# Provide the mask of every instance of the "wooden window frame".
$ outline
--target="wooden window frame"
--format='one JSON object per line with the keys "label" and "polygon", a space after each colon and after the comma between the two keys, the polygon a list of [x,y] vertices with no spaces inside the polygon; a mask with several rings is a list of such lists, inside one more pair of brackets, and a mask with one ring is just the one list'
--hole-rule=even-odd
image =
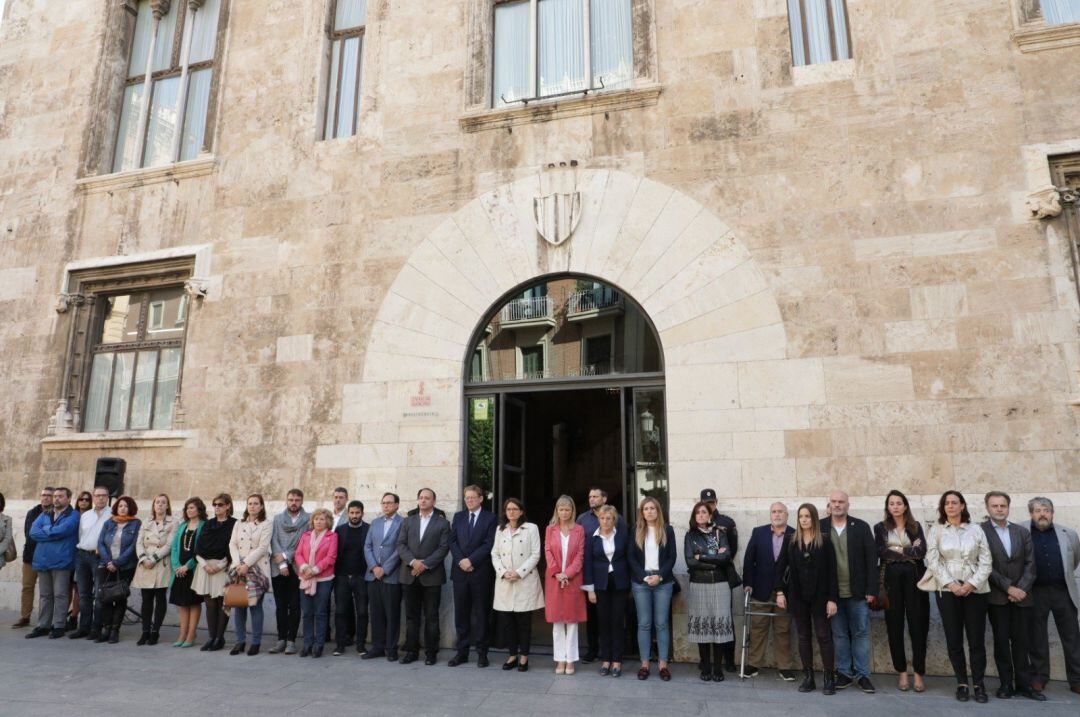
{"label": "wooden window frame", "polygon": [[[337,0],[330,4],[330,13],[327,25],[327,33],[331,66],[334,43],[341,41],[338,59],[338,69],[335,87],[330,87],[331,81],[335,79],[332,72],[327,71],[326,88],[326,96],[323,137],[324,140],[340,139],[349,136],[355,136],[358,130],[361,99],[360,91],[362,82],[364,47],[366,43],[366,32],[367,20],[365,12],[364,24],[343,30],[334,29],[337,6]],[[340,114],[342,75],[341,69],[345,58],[346,39],[358,38],[356,84],[354,88],[354,105],[352,109],[352,121],[350,135],[337,135],[336,130]]]}
{"label": "wooden window frame", "polygon": [[[177,15],[170,51],[170,65],[166,69],[153,71],[151,67],[149,87],[144,90],[147,94],[147,122],[142,128],[142,136],[135,138],[141,150],[136,166],[121,171],[130,171],[150,168],[146,165],[147,139],[150,126],[149,117],[153,110],[153,91],[158,82],[186,73],[189,79],[193,72],[207,69],[214,70],[218,67],[224,43],[224,31],[228,14],[229,0],[222,0],[219,7],[213,58],[206,60],[187,64],[186,71],[182,64],[183,36],[192,10],[185,0],[173,0]],[[135,33],[139,2],[131,0],[124,2],[124,10],[130,17],[130,29],[125,40],[126,51],[124,55],[124,80],[120,87],[120,98],[124,95],[128,87],[146,83],[146,71],[137,76],[127,76],[134,47]],[[209,151],[216,113],[216,97],[220,80],[220,73],[212,72],[204,134],[200,152]],[[191,101],[190,94],[185,93],[183,108],[178,108],[177,136],[182,138],[187,114],[187,103]],[[115,164],[115,155],[120,146],[120,133],[121,123],[117,120],[110,156],[110,168]],[[178,153],[166,164],[174,164],[179,161],[180,141],[176,143]]]}
{"label": "wooden window frame", "polygon": [[[843,2],[843,9],[846,39],[850,54],[853,56],[850,18],[846,0],[825,0],[827,9],[826,13],[829,29],[830,63],[852,58],[848,57],[842,58],[838,56],[837,35],[834,20],[833,5],[837,2]],[[811,63],[806,7],[806,0],[798,0],[800,15],[800,30],[803,48],[803,67],[821,63]],[[789,13],[789,36],[794,65],[795,48],[793,33],[794,27]]]}

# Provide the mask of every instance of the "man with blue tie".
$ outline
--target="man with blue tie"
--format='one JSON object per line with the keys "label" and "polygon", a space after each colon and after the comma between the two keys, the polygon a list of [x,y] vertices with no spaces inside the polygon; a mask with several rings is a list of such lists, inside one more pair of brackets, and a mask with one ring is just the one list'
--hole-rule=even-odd
{"label": "man with blue tie", "polygon": [[380,507],[382,514],[372,522],[364,542],[364,551],[367,567],[365,580],[368,584],[369,609],[372,637],[371,648],[361,655],[362,660],[385,656],[391,663],[398,660],[398,642],[400,634],[401,600],[402,593],[398,578],[400,559],[397,546],[397,539],[404,520],[398,513],[400,499],[396,494],[388,492],[381,497]]}
{"label": "man with blue tie", "polygon": [[488,667],[488,623],[492,605],[494,574],[491,559],[497,520],[493,512],[482,509],[483,491],[479,486],[471,485],[464,488],[465,510],[458,511],[453,517],[450,536],[450,550],[452,557],[451,579],[454,592],[456,636],[456,654],[447,664],[452,667],[468,662],[470,642],[476,647],[478,667]]}

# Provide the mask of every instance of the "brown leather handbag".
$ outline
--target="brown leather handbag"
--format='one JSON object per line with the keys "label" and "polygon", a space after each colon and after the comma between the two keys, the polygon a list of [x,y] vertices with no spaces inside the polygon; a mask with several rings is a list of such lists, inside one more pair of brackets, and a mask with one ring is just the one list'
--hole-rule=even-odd
{"label": "brown leather handbag", "polygon": [[249,606],[249,599],[247,586],[245,581],[238,579],[225,587],[223,598],[223,605],[227,608],[243,607],[245,608]]}
{"label": "brown leather handbag", "polygon": [[889,609],[890,605],[890,601],[885,583],[885,578],[886,564],[883,562],[880,568],[879,573],[878,589],[877,593],[870,602],[870,609],[876,611]]}

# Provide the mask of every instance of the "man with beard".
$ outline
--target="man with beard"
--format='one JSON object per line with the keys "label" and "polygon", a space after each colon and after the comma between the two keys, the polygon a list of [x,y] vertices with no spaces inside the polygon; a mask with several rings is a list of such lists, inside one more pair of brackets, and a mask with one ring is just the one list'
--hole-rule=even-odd
{"label": "man with beard", "polygon": [[1080,540],[1075,530],[1054,524],[1054,507],[1050,498],[1034,497],[1028,504],[1031,521],[1031,532],[1036,572],[1033,589],[1034,605],[1032,637],[1030,648],[1032,671],[1032,689],[1041,692],[1049,678],[1050,666],[1048,631],[1048,615],[1053,614],[1064,654],[1067,679],[1073,692],[1080,694],[1080,625],[1078,621],[1080,594],[1075,572],[1080,562]]}

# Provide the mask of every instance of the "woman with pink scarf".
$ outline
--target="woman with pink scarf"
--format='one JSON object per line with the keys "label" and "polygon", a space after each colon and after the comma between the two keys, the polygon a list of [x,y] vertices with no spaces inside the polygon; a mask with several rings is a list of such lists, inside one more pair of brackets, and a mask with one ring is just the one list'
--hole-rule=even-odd
{"label": "woman with pink scarf", "polygon": [[337,554],[337,535],[331,529],[333,517],[329,510],[320,507],[311,514],[309,525],[310,529],[301,536],[295,555],[295,561],[300,579],[300,603],[301,607],[304,645],[299,657],[313,656],[317,658],[322,656],[328,627],[328,612],[334,577],[334,570]]}

